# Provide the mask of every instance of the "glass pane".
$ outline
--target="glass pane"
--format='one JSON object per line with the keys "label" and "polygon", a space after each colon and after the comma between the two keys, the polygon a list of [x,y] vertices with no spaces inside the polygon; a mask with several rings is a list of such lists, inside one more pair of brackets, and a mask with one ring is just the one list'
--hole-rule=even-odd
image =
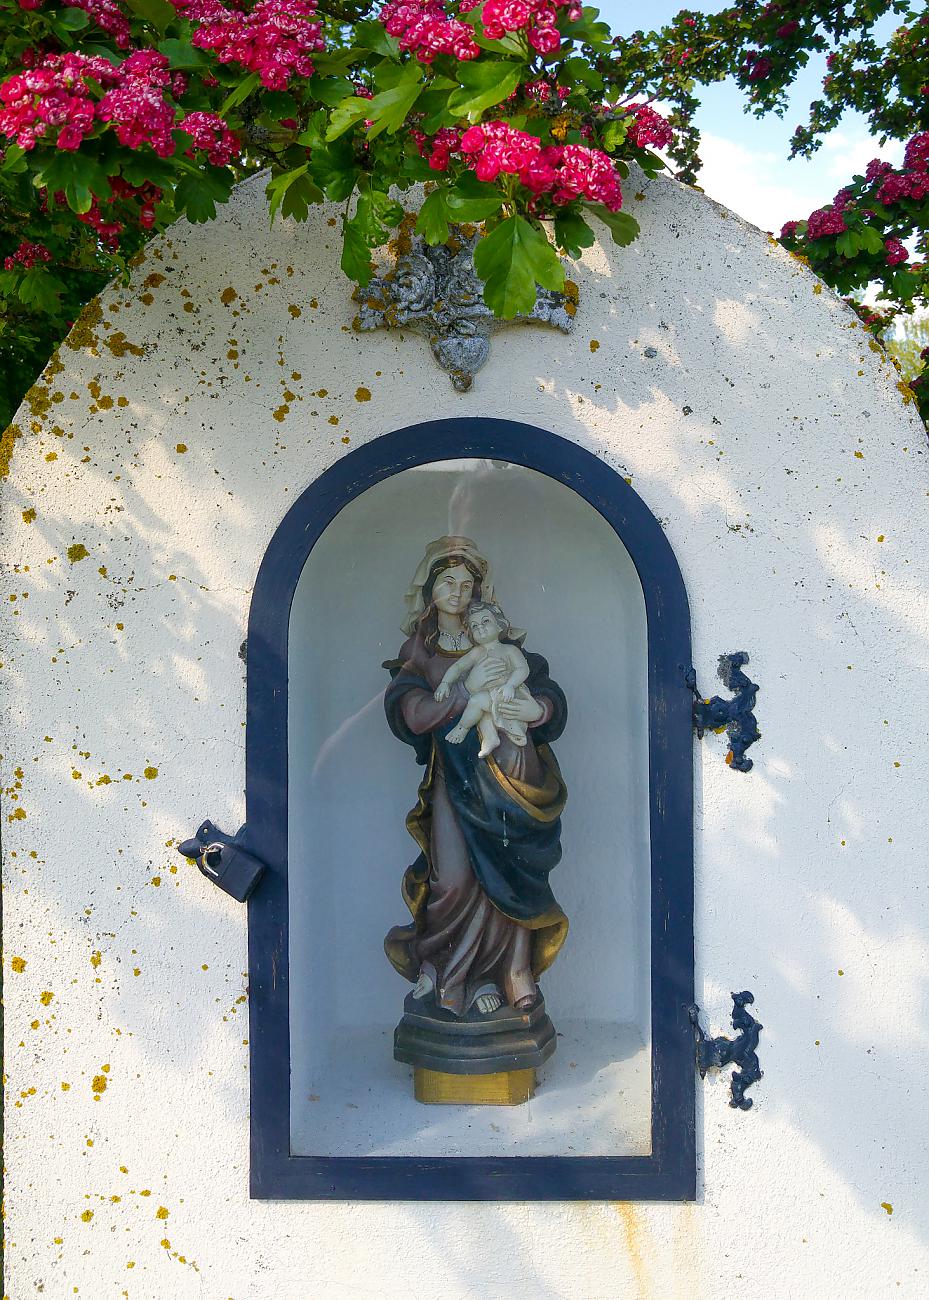
{"label": "glass pane", "polygon": [[[292,1153],[299,1155],[639,1155],[650,1151],[649,824],[646,625],[642,588],[628,554],[609,525],[577,493],[540,473],[507,463],[470,459],[404,470],[363,493],[335,518],[309,556],[295,595],[289,630],[289,842]],[[390,731],[383,706],[389,671],[419,610],[427,545],[447,535],[471,540],[481,580],[512,629],[525,629],[522,655],[519,636],[461,621],[474,590],[462,585],[442,620],[421,634],[445,672],[473,638],[490,637],[478,660],[509,646],[505,660],[516,679],[531,662],[536,674],[510,689],[531,710],[553,711],[552,696],[532,695],[540,655],[567,698],[567,724],[551,747],[568,791],[560,826],[561,859],[548,877],[555,904],[569,919],[567,938],[539,982],[557,1036],[555,1053],[539,1068],[536,1095],[519,1105],[428,1105],[414,1099],[411,1066],[394,1060],[393,1035],[411,986],[386,959],[384,936],[412,920],[400,892],[405,870],[420,851],[404,824],[424,774],[412,747]],[[436,943],[407,942],[403,952],[434,975],[452,1015],[479,1018],[478,990],[488,984],[512,1001],[525,994],[525,952],[557,949],[558,919],[542,916],[553,837],[538,810],[558,809],[556,794],[528,724],[526,746],[519,746],[519,720],[462,669],[472,700],[490,702],[454,755],[447,746],[426,798],[433,811],[431,899],[448,891],[448,934],[440,937],[434,908],[425,931]],[[500,821],[489,867],[469,837],[468,778],[484,778],[497,754],[506,785],[494,813],[519,818],[520,791],[530,802],[522,894],[503,909],[500,890],[516,879],[509,825]],[[491,931],[511,956],[492,969],[487,954]],[[488,744],[494,718],[503,734],[500,748],[480,758],[476,747]]]}

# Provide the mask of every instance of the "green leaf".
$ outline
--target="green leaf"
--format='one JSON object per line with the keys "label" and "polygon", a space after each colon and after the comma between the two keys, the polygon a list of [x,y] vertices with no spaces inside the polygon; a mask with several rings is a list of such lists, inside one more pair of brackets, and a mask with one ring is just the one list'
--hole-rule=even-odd
{"label": "green leaf", "polygon": [[373,274],[369,247],[362,233],[353,221],[347,221],[343,228],[343,250],[340,265],[346,276],[362,285],[368,284]]}
{"label": "green leaf", "polygon": [[609,50],[613,54],[612,35],[608,24],[597,21],[600,12],[592,7],[585,6],[579,19],[561,28],[564,41],[575,41],[590,45],[597,49]]}
{"label": "green leaf", "polygon": [[613,242],[620,246],[625,246],[631,243],[638,236],[640,228],[636,219],[626,212],[612,212],[603,205],[588,203],[582,205],[607,225],[611,232]]}
{"label": "green leaf", "polygon": [[394,85],[378,93],[372,100],[368,101],[368,112],[364,115],[374,122],[367,132],[369,138],[374,138],[386,129],[389,134],[394,134],[404,123],[407,116],[416,102],[423,88],[421,65],[415,60],[403,66],[403,74]]}
{"label": "green leaf", "polygon": [[16,144],[11,143],[6,148],[4,157],[0,163],[0,172],[15,173],[24,171],[26,167],[26,151]]}
{"label": "green leaf", "polygon": [[367,115],[367,108],[371,101],[353,97],[344,100],[335,108],[330,117],[326,137],[329,142],[336,140]]}
{"label": "green leaf", "polygon": [[342,139],[331,143],[322,143],[313,147],[309,163],[309,173],[315,183],[325,192],[325,196],[332,201],[340,202],[346,199],[353,191],[358,175],[358,169],[354,160],[354,151],[350,141]]}
{"label": "green leaf", "polygon": [[[149,154],[127,150],[126,155],[120,159],[120,172],[124,180],[133,185],[140,186],[147,181],[166,189],[174,185],[178,175],[178,167],[175,160],[161,159]],[[184,133],[176,132],[174,139]]]}
{"label": "green leaf", "polygon": [[629,125],[633,119],[628,115],[624,118],[611,119],[604,124],[601,133],[602,148],[609,153],[613,153],[625,141]]}
{"label": "green leaf", "polygon": [[[354,28],[353,37],[358,46],[391,59],[397,59],[399,52],[399,44],[396,38],[390,37],[386,32],[381,22],[374,20],[365,20],[355,24]],[[313,61],[318,65],[318,59]]]}
{"label": "green leaf", "polygon": [[314,54],[313,63],[317,73],[323,76],[343,74],[347,69],[363,59],[368,50],[358,47],[332,50],[319,54]]}
{"label": "green leaf", "polygon": [[178,213],[184,212],[191,223],[203,223],[216,217],[216,203],[228,201],[233,179],[231,174],[219,168],[208,166],[197,170],[195,174],[185,174],[179,182],[174,193],[174,205]]}
{"label": "green leaf", "polygon": [[858,242],[853,232],[848,231],[844,231],[836,238],[835,245],[836,250],[839,255],[845,258],[851,258],[858,250]]}
{"label": "green leaf", "polygon": [[651,179],[659,175],[667,169],[667,164],[655,153],[649,150],[640,148],[635,150],[635,159],[646,176]]}
{"label": "green leaf", "polygon": [[41,170],[35,177],[35,183],[47,187],[50,191],[63,190],[69,207],[76,213],[82,214],[90,209],[94,197],[107,198],[111,192],[106,171],[95,158],[78,151],[73,152],[58,150],[45,160]]}
{"label": "green leaf", "polygon": [[262,114],[270,116],[277,120],[284,118],[295,118],[299,112],[299,106],[293,95],[283,91],[264,91],[261,101]]}
{"label": "green leaf", "polygon": [[352,219],[353,223],[363,235],[369,247],[377,246],[386,242],[389,237],[389,230],[385,227],[397,225],[404,215],[403,208],[385,193],[368,189],[363,191],[359,196],[355,214]]}
{"label": "green leaf", "polygon": [[344,100],[332,113],[326,140],[335,140],[361,119],[370,119],[372,124],[367,133],[369,138],[374,138],[386,129],[389,134],[394,134],[404,122],[423,89],[421,66],[415,59],[396,70],[397,75],[390,79],[396,82],[370,99],[356,97]]}
{"label": "green leaf", "polygon": [[422,129],[428,135],[434,134],[440,127],[453,125],[455,118],[448,110],[449,91],[457,88],[457,83],[445,77],[434,77],[428,84],[417,102],[417,112],[423,114]]}
{"label": "green leaf", "polygon": [[416,220],[415,229],[429,244],[434,246],[444,244],[449,236],[449,223],[451,219],[447,204],[447,190],[439,187],[429,195],[423,203]]}
{"label": "green leaf", "polygon": [[590,247],[595,243],[595,234],[580,214],[569,209],[562,209],[555,215],[554,230],[556,243],[568,255],[574,258],[579,257],[583,249]]}
{"label": "green leaf", "polygon": [[160,31],[166,30],[169,25],[177,20],[177,13],[173,6],[165,0],[124,0],[126,7],[135,15],[153,26]]}
{"label": "green leaf", "polygon": [[867,252],[873,254],[878,254],[882,252],[884,248],[884,239],[881,233],[872,227],[867,226],[860,229],[858,233],[861,246]]}
{"label": "green leaf", "polygon": [[226,98],[218,111],[219,116],[225,117],[230,110],[245,101],[260,85],[260,78],[258,72],[253,72],[241,81]]}
{"label": "green leaf", "polygon": [[53,25],[70,32],[78,31],[89,25],[89,15],[82,10],[73,8],[67,8],[49,16]]}
{"label": "green leaf", "polygon": [[522,216],[512,216],[503,221],[477,243],[474,256],[475,271],[485,283],[483,298],[499,318],[510,319],[521,313],[530,313],[536,303],[536,283],[553,290],[564,288],[564,271],[555,251],[544,235],[537,230]]}
{"label": "green leaf", "polygon": [[431,180],[435,181],[436,173],[429,167],[427,162],[416,153],[405,152],[402,161],[402,176],[411,182]]}
{"label": "green leaf", "polygon": [[45,267],[34,267],[23,274],[18,286],[18,296],[21,302],[44,312],[53,312],[58,306],[61,294],[65,288],[64,283]]}
{"label": "green leaf", "polygon": [[266,187],[266,195],[269,201],[269,210],[272,223],[279,210],[283,217],[293,217],[299,221],[305,220],[308,214],[309,205],[323,201],[323,192],[308,174],[309,163],[305,163],[301,166],[273,177]]}
{"label": "green leaf", "polygon": [[479,181],[474,173],[468,172],[459,179],[452,189],[447,192],[447,204],[451,219],[457,222],[480,222],[496,214],[500,209],[504,196],[495,186]]}
{"label": "green leaf", "polygon": [[205,55],[185,40],[172,38],[168,38],[159,42],[157,46],[158,51],[168,58],[171,69],[192,69],[204,67],[207,63]]}
{"label": "green leaf", "polygon": [[499,60],[482,60],[460,63],[457,73],[461,88],[450,95],[448,105],[449,111],[456,116],[476,121],[484,110],[506,99],[517,87],[524,69],[519,65]]}
{"label": "green leaf", "polygon": [[315,74],[309,81],[308,90],[312,98],[329,107],[334,107],[347,97],[352,96],[354,91],[352,83],[348,78],[335,76],[322,77]]}

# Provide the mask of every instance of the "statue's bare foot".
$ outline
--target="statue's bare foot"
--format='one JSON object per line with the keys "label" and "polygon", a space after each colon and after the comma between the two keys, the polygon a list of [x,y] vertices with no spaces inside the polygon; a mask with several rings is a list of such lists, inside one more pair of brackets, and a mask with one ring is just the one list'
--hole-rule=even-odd
{"label": "statue's bare foot", "polygon": [[503,999],[497,992],[479,995],[475,1001],[475,1005],[479,1013],[486,1015],[491,1014],[500,1008],[503,1004]]}
{"label": "statue's bare foot", "polygon": [[412,992],[413,999],[420,1000],[426,997],[433,992],[435,985],[431,977],[427,973],[421,972]]}
{"label": "statue's bare foot", "polygon": [[446,739],[449,743],[457,744],[462,742],[467,734],[467,729],[459,725],[454,728],[447,734]]}

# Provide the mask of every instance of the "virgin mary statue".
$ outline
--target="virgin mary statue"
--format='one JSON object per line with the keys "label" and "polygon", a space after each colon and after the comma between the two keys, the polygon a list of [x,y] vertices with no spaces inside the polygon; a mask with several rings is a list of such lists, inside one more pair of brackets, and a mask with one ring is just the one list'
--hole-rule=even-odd
{"label": "virgin mary statue", "polygon": [[[458,745],[447,741],[471,694],[503,685],[509,669],[492,648],[467,676],[468,688],[459,679],[440,703],[433,696],[450,663],[472,649],[465,619],[471,601],[495,601],[492,567],[470,538],[443,537],[429,544],[406,595],[405,641],[396,659],[386,662],[392,678],[384,701],[392,733],[412,748],[425,773],[406,825],[421,851],[403,876],[402,893],[413,920],[390,930],[384,943],[387,956],[398,972],[414,984],[413,996],[425,1008],[432,1004],[457,1017],[480,1018],[497,1012],[505,1003],[522,1011],[532,1007],[538,997],[537,978],[553,961],[566,937],[568,922],[549,887],[549,874],[561,858],[561,820],[567,792],[550,745],[565,729],[566,700],[541,655],[523,650],[530,669],[524,690],[497,705],[502,723],[499,747],[482,759],[476,727]],[[527,743],[517,745],[504,731],[507,718],[526,724]],[[499,639],[521,647],[525,634],[510,627]]]}

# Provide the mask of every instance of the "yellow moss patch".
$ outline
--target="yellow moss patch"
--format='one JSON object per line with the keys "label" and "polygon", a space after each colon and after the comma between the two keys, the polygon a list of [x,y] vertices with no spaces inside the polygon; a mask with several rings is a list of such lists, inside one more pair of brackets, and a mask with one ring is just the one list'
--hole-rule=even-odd
{"label": "yellow moss patch", "polygon": [[16,440],[22,436],[22,430],[18,424],[10,424],[0,437],[0,478],[8,477],[13,449]]}
{"label": "yellow moss patch", "polygon": [[370,391],[367,387],[361,386],[356,389],[355,397],[356,401],[363,402],[370,401],[372,396]]}
{"label": "yellow moss patch", "polygon": [[54,997],[54,992],[47,990],[41,994],[40,999],[42,1005],[47,1007],[52,1001]]}
{"label": "yellow moss patch", "polygon": [[27,963],[26,960],[19,956],[12,957],[10,965],[12,970],[17,973],[22,973],[26,968]]}
{"label": "yellow moss patch", "polygon": [[144,348],[130,342],[122,331],[116,331],[104,340],[105,345],[115,357],[120,358],[128,353],[140,357],[144,355]]}
{"label": "yellow moss patch", "polygon": [[66,553],[68,558],[71,563],[75,563],[80,561],[89,556],[89,552],[83,543],[76,543],[69,547]]}
{"label": "yellow moss patch", "polygon": [[188,448],[186,444],[182,443],[177,443],[175,449],[177,453],[182,454],[187,452]]}
{"label": "yellow moss patch", "polygon": [[290,304],[288,308],[289,312],[294,319],[299,318],[302,314],[302,309],[294,304]]}
{"label": "yellow moss patch", "polygon": [[163,1206],[158,1206],[155,1217],[160,1220],[166,1220],[169,1216],[169,1210]]}
{"label": "yellow moss patch", "polygon": [[90,963],[95,970],[100,966],[102,959],[102,953],[99,951],[94,951],[90,958]]}
{"label": "yellow moss patch", "polygon": [[92,1091],[97,1095],[102,1094],[106,1089],[108,1080],[104,1074],[99,1074],[94,1076],[91,1083]]}
{"label": "yellow moss patch", "polygon": [[94,1213],[92,1209],[86,1209],[80,1216],[82,1221],[86,1223],[91,1221],[93,1217]]}
{"label": "yellow moss patch", "polygon": [[143,283],[143,288],[147,289],[159,287],[164,281],[166,277],[162,274],[157,272],[151,272],[146,278]]}
{"label": "yellow moss patch", "polygon": [[600,345],[599,341],[595,339],[591,339],[589,344],[589,348],[592,354],[599,350]]}
{"label": "yellow moss patch", "polygon": [[76,351],[86,347],[95,350],[98,341],[95,330],[100,324],[103,318],[103,312],[98,300],[94,298],[83,310],[65,340],[65,344],[71,349]]}
{"label": "yellow moss patch", "polygon": [[22,514],[23,521],[28,524],[34,521],[38,515],[34,508],[30,508],[23,511]]}
{"label": "yellow moss patch", "polygon": [[236,300],[238,296],[236,290],[230,286],[223,291],[220,296],[220,300],[224,305],[229,306],[232,302]]}

